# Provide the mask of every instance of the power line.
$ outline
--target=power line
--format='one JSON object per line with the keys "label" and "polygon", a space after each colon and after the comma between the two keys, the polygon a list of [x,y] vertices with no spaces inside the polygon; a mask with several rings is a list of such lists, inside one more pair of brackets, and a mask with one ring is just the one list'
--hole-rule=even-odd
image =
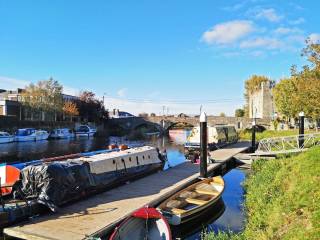
{"label": "power line", "polygon": [[235,102],[244,101],[244,98],[233,98],[215,99],[189,99],[185,100],[181,99],[161,99],[157,100],[149,99],[127,98],[119,98],[115,97],[107,96],[107,98],[112,99],[134,103],[145,103],[164,104],[211,104],[228,103]]}

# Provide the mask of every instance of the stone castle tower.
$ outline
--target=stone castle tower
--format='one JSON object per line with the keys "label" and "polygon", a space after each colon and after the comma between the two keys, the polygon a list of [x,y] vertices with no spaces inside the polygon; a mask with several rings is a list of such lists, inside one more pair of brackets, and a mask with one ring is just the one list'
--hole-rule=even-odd
{"label": "stone castle tower", "polygon": [[260,88],[256,91],[253,93],[249,95],[249,100],[248,104],[249,108],[249,117],[252,118],[268,118],[272,119],[274,115],[275,111],[275,106],[272,93],[272,89],[275,85],[270,81],[266,82],[261,83]]}

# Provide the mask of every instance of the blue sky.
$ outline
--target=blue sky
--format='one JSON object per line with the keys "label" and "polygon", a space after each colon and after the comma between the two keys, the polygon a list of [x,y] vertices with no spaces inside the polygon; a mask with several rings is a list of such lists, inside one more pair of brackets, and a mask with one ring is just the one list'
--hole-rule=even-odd
{"label": "blue sky", "polygon": [[304,62],[300,55],[306,37],[310,36],[314,42],[320,40],[319,17],[320,1],[266,1],[260,0],[226,1],[218,0],[184,1],[180,0],[128,1],[113,0],[103,1],[64,1],[60,0],[50,1],[0,1],[0,88],[14,88],[52,76],[64,85],[66,93],[75,93],[87,89],[96,92],[99,97],[106,94],[106,107],[111,108],[117,107],[134,113],[149,112],[161,113],[164,105],[169,113],[198,113],[200,105],[210,114],[219,114],[221,111],[233,116],[234,109],[243,105],[243,81],[253,74],[264,74],[276,80],[289,74],[290,65],[295,64],[301,66]]}

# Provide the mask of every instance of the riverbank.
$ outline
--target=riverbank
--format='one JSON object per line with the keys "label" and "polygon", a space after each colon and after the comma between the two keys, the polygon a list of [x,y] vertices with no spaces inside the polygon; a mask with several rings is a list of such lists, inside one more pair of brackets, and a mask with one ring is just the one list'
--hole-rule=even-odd
{"label": "riverbank", "polygon": [[[257,132],[256,135],[256,140],[258,141],[265,138],[279,137],[292,136],[300,134],[298,129],[293,129],[291,130],[277,130],[279,131],[271,130],[266,130],[262,132]],[[251,140],[252,136],[252,134],[251,130],[243,130],[239,132],[239,138],[242,140]],[[315,133],[317,131],[313,130],[305,130],[305,134],[311,133]]]}
{"label": "riverbank", "polygon": [[246,195],[245,198],[245,208],[247,212],[247,217],[246,226],[242,233],[238,234],[226,233],[221,233],[217,234],[211,233],[203,235],[203,240],[232,239],[319,239],[320,237],[320,169],[319,159],[320,153],[320,147],[316,147],[306,152],[299,155],[286,158],[271,160],[259,160],[252,165],[252,172],[245,182]]}

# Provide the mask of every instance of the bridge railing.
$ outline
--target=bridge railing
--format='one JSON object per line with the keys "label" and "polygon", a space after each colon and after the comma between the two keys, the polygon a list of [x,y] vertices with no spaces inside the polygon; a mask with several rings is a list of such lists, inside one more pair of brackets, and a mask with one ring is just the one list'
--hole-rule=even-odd
{"label": "bridge railing", "polygon": [[308,134],[289,136],[281,137],[267,138],[260,140],[259,143],[257,151],[262,152],[284,152],[297,151],[301,151],[304,149],[311,147],[315,145],[320,145],[320,133],[310,133],[312,134]]}

